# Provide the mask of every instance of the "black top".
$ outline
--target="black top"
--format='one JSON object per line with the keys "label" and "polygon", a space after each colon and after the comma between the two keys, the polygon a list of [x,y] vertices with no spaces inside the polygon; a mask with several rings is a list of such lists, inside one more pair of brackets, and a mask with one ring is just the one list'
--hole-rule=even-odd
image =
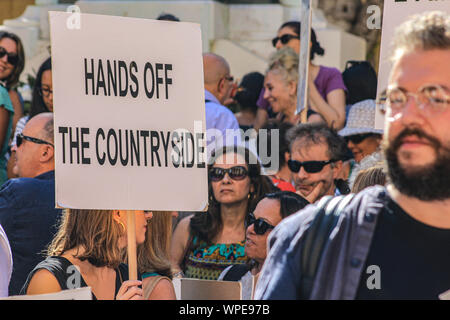
{"label": "black top", "polygon": [[[385,207],[379,217],[366,263],[363,269],[356,298],[361,299],[437,299],[440,294],[450,289],[450,229],[435,228],[424,224],[414,219],[392,200],[388,199]],[[378,281],[380,289],[376,288]],[[376,273],[380,274],[378,279]]]}
{"label": "black top", "polygon": [[[66,258],[59,256],[50,256],[36,266],[29,275],[20,293],[25,295],[30,282],[34,274],[40,269],[44,269],[52,273],[57,280],[62,290],[74,289],[88,286],[76,267]],[[123,282],[128,280],[128,265],[121,263],[117,269],[115,269],[116,273],[116,277],[115,296],[116,296]],[[93,300],[98,300],[93,293],[92,292]]]}

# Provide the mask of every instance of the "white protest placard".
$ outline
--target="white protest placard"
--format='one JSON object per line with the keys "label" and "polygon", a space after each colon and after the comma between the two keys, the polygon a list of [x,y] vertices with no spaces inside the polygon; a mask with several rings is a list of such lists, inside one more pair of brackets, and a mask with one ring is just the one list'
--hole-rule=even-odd
{"label": "white protest placard", "polygon": [[201,32],[199,24],[77,13],[78,28],[72,27],[73,14],[62,12],[50,12],[51,43],[53,74],[54,103],[56,204],[61,207],[86,209],[161,210],[200,211],[206,209],[208,196],[206,158],[205,116]]}
{"label": "white protest placard", "polygon": [[59,292],[46,294],[32,295],[22,295],[12,296],[5,298],[1,298],[0,300],[92,300],[92,292],[90,287],[84,287],[70,290],[64,290]]}
{"label": "white protest placard", "polygon": [[[391,46],[396,28],[410,17],[410,16],[428,11],[434,11],[436,10],[450,13],[450,0],[440,0],[436,1],[424,0],[385,0],[384,3],[382,30],[380,53],[380,60],[378,76],[377,97],[386,89],[387,89],[389,77],[392,67],[390,59],[393,52]],[[376,129],[384,129],[384,117],[377,105],[376,121],[375,125]]]}

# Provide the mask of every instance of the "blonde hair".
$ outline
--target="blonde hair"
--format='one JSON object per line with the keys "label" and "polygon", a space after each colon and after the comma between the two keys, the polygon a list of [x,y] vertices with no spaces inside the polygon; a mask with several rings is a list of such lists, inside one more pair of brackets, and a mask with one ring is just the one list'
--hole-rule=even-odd
{"label": "blonde hair", "polygon": [[47,256],[58,256],[62,255],[67,251],[76,248],[84,248],[83,253],[73,256],[82,261],[87,260],[96,267],[101,267],[105,266],[113,268],[117,268],[122,261],[123,250],[119,246],[119,239],[126,234],[126,230],[117,223],[114,219],[112,210],[97,210],[65,209],[62,214],[57,234],[49,246],[47,252]]}
{"label": "blonde hair", "polygon": [[298,83],[299,76],[298,72],[299,64],[299,57],[297,53],[293,49],[289,47],[284,47],[271,55],[269,62],[269,66],[266,72],[266,74],[270,71],[275,72],[281,75],[283,79],[287,82],[294,81],[292,82]]}
{"label": "blonde hair", "polygon": [[351,193],[357,193],[370,186],[379,185],[386,185],[386,172],[384,167],[380,164],[360,171],[357,176],[354,182]]}
{"label": "blonde hair", "polygon": [[172,273],[171,264],[169,258],[170,242],[172,234],[172,216],[170,212],[162,211],[153,211],[153,216],[150,220],[147,226],[146,238],[144,243],[138,246],[137,253],[138,267],[139,273],[153,273],[155,272],[168,277],[172,279]]}
{"label": "blonde hair", "polygon": [[441,11],[433,11],[411,16],[411,17],[397,28],[395,34],[393,42],[394,53],[392,57],[394,61],[399,57],[401,53],[419,49],[419,50],[450,49],[450,15]]}

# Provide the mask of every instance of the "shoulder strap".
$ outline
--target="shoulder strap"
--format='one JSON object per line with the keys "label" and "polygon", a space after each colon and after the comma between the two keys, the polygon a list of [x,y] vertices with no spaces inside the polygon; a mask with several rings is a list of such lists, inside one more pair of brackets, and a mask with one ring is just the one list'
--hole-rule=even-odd
{"label": "shoulder strap", "polygon": [[250,267],[246,264],[236,264],[231,267],[228,271],[223,278],[224,281],[239,281],[250,269]]}
{"label": "shoulder strap", "polygon": [[335,197],[328,196],[321,199],[318,204],[316,214],[309,228],[305,233],[304,240],[304,245],[301,256],[301,272],[300,295],[300,299],[309,299],[310,297],[314,281],[323,252],[324,248],[331,233],[337,224],[341,213],[346,206],[351,200],[355,194],[350,194],[345,196]]}
{"label": "shoulder strap", "polygon": [[144,290],[143,295],[144,300],[148,300],[152,292],[159,281],[165,279],[171,281],[171,279],[165,276],[157,275],[159,276],[152,276],[147,278],[146,284],[143,289]]}

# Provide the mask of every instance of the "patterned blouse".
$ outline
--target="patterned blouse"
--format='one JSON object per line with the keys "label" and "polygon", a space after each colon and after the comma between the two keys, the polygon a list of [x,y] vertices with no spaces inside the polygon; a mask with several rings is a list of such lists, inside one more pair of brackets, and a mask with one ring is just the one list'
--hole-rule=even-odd
{"label": "patterned blouse", "polygon": [[210,280],[217,280],[223,270],[232,265],[237,264],[246,264],[249,260],[245,254],[245,241],[231,244],[215,244],[209,245],[203,241],[199,241],[197,237],[193,237],[194,250],[190,252],[185,261],[185,278],[192,278]]}

